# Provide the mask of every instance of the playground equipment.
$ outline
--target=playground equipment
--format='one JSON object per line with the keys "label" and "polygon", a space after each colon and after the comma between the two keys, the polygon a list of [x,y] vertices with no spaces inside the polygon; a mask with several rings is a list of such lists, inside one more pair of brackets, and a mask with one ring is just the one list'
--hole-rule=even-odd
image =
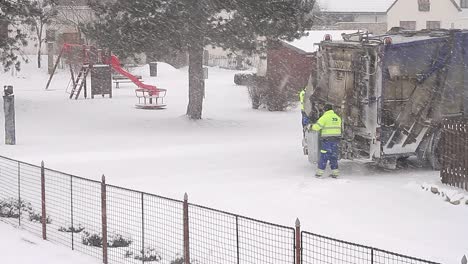
{"label": "playground equipment", "polygon": [[[119,60],[116,56],[104,51],[88,45],[68,44],[64,44],[58,56],[46,86],[46,90],[49,88],[51,81],[62,58],[65,58],[70,70],[71,80],[70,98],[78,99],[82,91],[84,92],[84,97],[87,98],[87,78],[90,73],[97,76],[92,78],[92,89],[91,96],[93,99],[95,94],[101,94],[103,97],[106,93],[112,98],[112,84],[111,77],[104,68],[110,66],[113,70],[129,79],[139,88],[135,90],[138,101],[136,107],[142,109],[161,109],[166,107],[164,100],[166,93],[166,89],[157,88],[156,86],[145,84],[137,77],[123,69]],[[80,68],[76,74],[76,68]],[[93,79],[95,81],[93,86]],[[110,87],[105,87],[107,85]]]}
{"label": "playground equipment", "polygon": [[141,81],[135,76],[121,68],[121,64],[119,60],[115,55],[111,55],[108,62],[112,67],[115,71],[126,77],[139,87],[135,92],[139,102],[136,105],[137,108],[144,109],[161,109],[166,107],[166,104],[164,102],[164,98],[166,94],[167,89],[161,89],[151,85],[145,84]]}

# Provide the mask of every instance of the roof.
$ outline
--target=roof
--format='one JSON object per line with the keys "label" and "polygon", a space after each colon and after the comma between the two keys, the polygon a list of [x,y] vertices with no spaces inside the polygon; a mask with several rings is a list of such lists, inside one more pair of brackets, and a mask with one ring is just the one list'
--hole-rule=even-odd
{"label": "roof", "polygon": [[289,42],[284,42],[290,45],[307,53],[314,52],[318,50],[318,46],[314,44],[320,43],[324,38],[326,34],[330,34],[333,40],[342,40],[341,34],[344,33],[348,34],[357,32],[359,30],[324,30],[322,31],[307,31],[308,35],[296,40]]}
{"label": "roof", "polygon": [[317,0],[317,5],[318,3],[320,9],[326,12],[349,13],[386,13],[389,8],[396,0]]}

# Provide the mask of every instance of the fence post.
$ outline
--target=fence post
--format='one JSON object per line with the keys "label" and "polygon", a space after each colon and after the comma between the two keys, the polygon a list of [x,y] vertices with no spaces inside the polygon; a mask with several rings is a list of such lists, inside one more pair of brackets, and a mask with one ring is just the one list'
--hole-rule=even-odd
{"label": "fence post", "polygon": [[74,250],[74,235],[75,231],[74,224],[73,204],[73,176],[70,176],[70,192],[71,210],[71,230],[72,228],[71,237],[71,242],[72,250]]}
{"label": "fence post", "polygon": [[371,264],[374,264],[374,248],[371,248]]}
{"label": "fence post", "polygon": [[145,230],[144,213],[144,193],[141,193],[141,201],[142,219],[142,257],[142,263],[145,263]]}
{"label": "fence post", "polygon": [[47,239],[46,230],[46,224],[47,220],[46,211],[46,206],[45,187],[45,172],[44,161],[42,161],[41,164],[41,201],[42,213],[41,217],[42,227],[42,232],[43,240],[45,240]]}
{"label": "fence post", "polygon": [[295,240],[295,256],[296,254],[295,263],[297,264],[301,264],[301,255],[302,249],[301,234],[300,221],[297,217],[295,224],[295,233],[296,231]]}
{"label": "fence post", "polygon": [[189,224],[188,205],[188,197],[187,193],[184,194],[183,211],[183,230],[184,250],[184,264],[190,264],[190,260],[189,243]]}
{"label": "fence post", "polygon": [[104,264],[108,264],[108,260],[107,239],[107,216],[106,195],[106,188],[105,175],[102,175],[101,190],[101,205],[102,225],[102,240],[103,258],[103,262]]}
{"label": "fence post", "polygon": [[238,217],[236,214],[235,218],[236,222],[236,250],[237,260],[237,264],[241,263],[240,262],[240,258],[239,243],[239,230]]}
{"label": "fence post", "polygon": [[18,160],[18,180],[17,178],[18,184],[18,215],[19,213],[18,222],[19,226],[21,226],[21,214],[22,210],[21,201],[21,187],[20,174],[21,176],[20,165],[21,164]]}

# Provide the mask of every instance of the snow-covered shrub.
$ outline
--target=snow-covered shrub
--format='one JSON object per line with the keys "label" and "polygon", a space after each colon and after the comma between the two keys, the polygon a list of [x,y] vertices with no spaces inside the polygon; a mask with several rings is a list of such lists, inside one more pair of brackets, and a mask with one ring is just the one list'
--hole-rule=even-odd
{"label": "snow-covered shrub", "polygon": [[[42,223],[42,213],[39,213],[35,211],[30,211],[29,214],[29,219],[31,222],[35,222]],[[52,222],[52,220],[48,214],[46,217],[46,224],[51,224]]]}
{"label": "snow-covered shrub", "polygon": [[255,76],[255,74],[251,73],[238,73],[234,75],[234,83],[237,85],[249,85],[253,84]]}
{"label": "snow-covered shrub", "polygon": [[[113,233],[107,236],[107,246],[112,248],[123,247],[128,247],[132,242],[131,238],[125,237],[123,235],[115,233]],[[85,245],[97,247],[102,247],[103,243],[103,240],[102,233],[90,233],[86,231],[83,231],[82,239],[82,243]]]}
{"label": "snow-covered shrub", "polygon": [[33,211],[32,206],[30,203],[23,200],[18,201],[20,200],[13,198],[8,198],[1,201],[0,202],[0,217],[11,218],[19,218],[20,216],[20,211],[28,213]]}
{"label": "snow-covered shrub", "polygon": [[157,249],[151,248],[144,248],[146,249],[142,250],[135,254],[134,252],[130,251],[131,250],[126,251],[125,256],[127,258],[131,258],[133,257],[134,259],[146,262],[158,262],[162,260],[162,258],[156,250]]}
{"label": "snow-covered shrub", "polygon": [[114,247],[112,248],[123,247],[127,247],[132,243],[132,239],[130,237],[126,237],[120,234],[114,233],[110,235],[109,234],[107,241],[108,247]]}
{"label": "snow-covered shrub", "polygon": [[90,233],[86,231],[84,231],[82,237],[82,244],[89,246],[98,247],[102,247],[103,243],[102,233]]}
{"label": "snow-covered shrub", "polygon": [[285,111],[289,107],[296,105],[298,100],[298,92],[285,86],[279,85],[275,85],[268,80],[267,78],[259,76],[255,76],[253,84],[248,86],[249,95],[251,100],[253,109],[258,109],[262,106],[266,107],[270,111]]}
{"label": "snow-covered shrub", "polygon": [[79,223],[78,227],[74,227],[70,226],[66,227],[61,226],[58,230],[59,232],[74,233],[78,233],[82,232],[85,228],[80,224]]}
{"label": "snow-covered shrub", "polygon": [[185,262],[184,263],[184,259],[183,257],[179,257],[174,260],[169,263],[171,264],[184,264]]}

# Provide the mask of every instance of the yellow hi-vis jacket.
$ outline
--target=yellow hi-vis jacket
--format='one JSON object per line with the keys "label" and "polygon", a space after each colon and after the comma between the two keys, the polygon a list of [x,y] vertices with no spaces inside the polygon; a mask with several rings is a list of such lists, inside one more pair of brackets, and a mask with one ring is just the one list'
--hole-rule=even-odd
{"label": "yellow hi-vis jacket", "polygon": [[317,122],[317,123],[312,126],[312,130],[317,131],[321,131],[321,137],[340,137],[342,133],[342,121],[340,117],[332,110],[329,110],[322,115]]}
{"label": "yellow hi-vis jacket", "polygon": [[305,107],[304,106],[305,90],[304,88],[299,94],[299,98],[301,106],[301,110],[304,111]]}

